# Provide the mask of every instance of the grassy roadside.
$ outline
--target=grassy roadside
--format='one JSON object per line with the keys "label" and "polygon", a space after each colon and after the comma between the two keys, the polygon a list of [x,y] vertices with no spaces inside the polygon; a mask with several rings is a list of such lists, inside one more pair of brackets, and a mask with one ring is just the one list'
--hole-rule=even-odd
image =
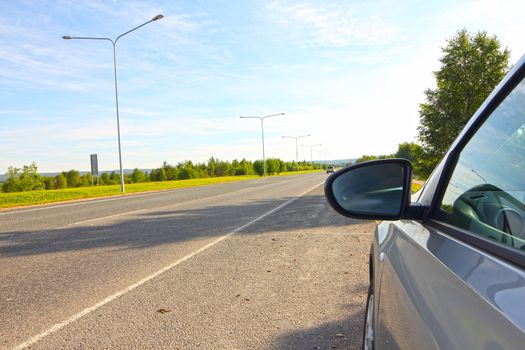
{"label": "grassy roadside", "polygon": [[412,182],[412,193],[414,193],[420,190],[423,185],[422,183],[414,182]]}
{"label": "grassy roadside", "polygon": [[[43,190],[23,192],[7,193],[0,193],[0,208],[8,208],[49,203],[73,200],[95,198],[138,193],[143,192],[158,191],[208,185],[222,183],[242,181],[259,178],[257,175],[247,175],[245,176],[232,176],[185,180],[126,184],[126,194],[121,194],[120,189],[120,185],[113,185],[93,187],[70,188],[57,190]],[[297,175],[296,171],[295,172],[281,173],[279,176]],[[319,171],[305,171],[299,173],[301,174]]]}

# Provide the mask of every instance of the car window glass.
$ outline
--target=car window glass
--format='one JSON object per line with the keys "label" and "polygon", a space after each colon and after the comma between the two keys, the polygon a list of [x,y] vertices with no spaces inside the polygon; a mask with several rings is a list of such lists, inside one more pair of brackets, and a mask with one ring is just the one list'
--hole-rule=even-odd
{"label": "car window glass", "polygon": [[447,188],[437,215],[439,219],[487,238],[495,240],[520,250],[525,250],[525,82],[521,81],[517,86],[495,110],[476,133],[461,152],[456,166]]}

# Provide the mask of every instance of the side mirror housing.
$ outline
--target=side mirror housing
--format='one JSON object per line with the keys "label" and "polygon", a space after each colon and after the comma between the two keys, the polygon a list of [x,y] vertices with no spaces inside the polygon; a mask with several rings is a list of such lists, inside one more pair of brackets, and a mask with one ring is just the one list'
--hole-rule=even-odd
{"label": "side mirror housing", "polygon": [[412,172],[411,163],[405,159],[384,159],[356,164],[341,170],[331,175],[325,182],[325,195],[329,203],[336,211],[345,216],[361,219],[384,220],[396,220],[407,217],[405,215],[409,211],[411,190]]}

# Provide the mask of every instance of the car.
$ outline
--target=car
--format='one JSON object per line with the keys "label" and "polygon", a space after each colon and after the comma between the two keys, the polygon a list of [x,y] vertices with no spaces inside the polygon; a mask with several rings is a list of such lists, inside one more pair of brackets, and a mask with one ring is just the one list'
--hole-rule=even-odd
{"label": "car", "polygon": [[329,173],[334,173],[335,171],[335,170],[334,166],[328,166],[326,170],[327,175]]}
{"label": "car", "polygon": [[412,165],[406,159],[388,159],[362,163],[342,169],[328,177],[325,183],[325,195],[331,206],[342,215],[359,219],[383,220],[376,226],[369,259],[370,279],[364,324],[363,349],[523,349],[525,344],[525,62],[524,56],[499,84],[473,116],[420,190],[411,195]]}

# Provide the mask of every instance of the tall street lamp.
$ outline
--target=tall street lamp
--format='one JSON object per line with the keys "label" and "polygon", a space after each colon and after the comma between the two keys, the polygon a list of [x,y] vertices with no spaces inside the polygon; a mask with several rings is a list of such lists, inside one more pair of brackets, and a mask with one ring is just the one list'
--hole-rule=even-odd
{"label": "tall street lamp", "polygon": [[318,147],[322,145],[323,144],[317,144],[313,145],[300,145],[303,147],[308,147],[310,148],[311,158],[311,162],[313,166],[313,149],[314,147]]}
{"label": "tall street lamp", "polygon": [[119,112],[118,89],[117,74],[116,51],[116,45],[118,40],[125,35],[142,27],[154,21],[160,20],[164,17],[161,13],[148,21],[138,26],[133,28],[122,34],[118,36],[113,40],[111,38],[99,37],[78,37],[66,35],[61,38],[68,40],[76,39],[87,40],[106,40],[111,42],[113,46],[114,79],[115,91],[116,110],[117,124],[118,142],[119,160],[121,187],[121,192],[125,192],[124,182],[124,178],[122,162],[121,147],[120,124]]}
{"label": "tall street lamp", "polygon": [[298,139],[300,138],[312,136],[309,133],[308,135],[292,136],[281,136],[284,138],[288,138],[295,139],[296,153],[296,160],[297,172],[299,172],[298,155]]}
{"label": "tall street lamp", "polygon": [[275,114],[263,116],[240,116],[240,118],[260,119],[261,123],[262,142],[263,162],[263,176],[266,176],[266,164],[265,155],[264,134],[264,119],[271,117],[282,115],[286,114],[284,113],[277,113],[279,114]]}

